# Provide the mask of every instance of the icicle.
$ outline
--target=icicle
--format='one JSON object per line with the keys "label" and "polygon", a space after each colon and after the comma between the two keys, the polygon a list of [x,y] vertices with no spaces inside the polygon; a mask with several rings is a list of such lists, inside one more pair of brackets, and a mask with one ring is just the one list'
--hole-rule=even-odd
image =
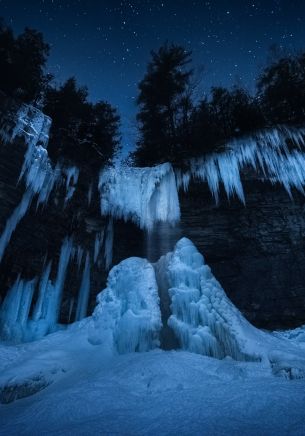
{"label": "icicle", "polygon": [[71,321],[72,313],[75,300],[73,296],[70,300],[69,310],[68,317],[68,323],[72,322]]}
{"label": "icicle", "polygon": [[62,170],[65,175],[66,179],[66,192],[65,203],[66,203],[72,198],[76,188],[76,185],[78,181],[79,174],[79,170],[77,167],[73,166],[71,167],[63,168],[63,170]]}
{"label": "icicle", "polygon": [[40,282],[39,287],[39,291],[38,298],[33,311],[33,315],[32,317],[33,321],[37,321],[40,319],[47,319],[48,307],[49,297],[48,293],[49,287],[49,278],[51,270],[52,262],[50,261],[47,265],[47,266],[43,272]]}
{"label": "icicle", "polygon": [[100,231],[102,232],[96,233],[95,239],[94,250],[94,263],[95,265],[98,259],[103,242],[104,236],[104,231]]}
{"label": "icicle", "polygon": [[87,252],[85,264],[84,268],[80,287],[79,291],[77,307],[76,310],[75,321],[78,321],[86,317],[87,313],[88,302],[90,291],[90,257],[88,252]]}
{"label": "icicle", "polygon": [[81,264],[84,251],[82,247],[80,246],[78,246],[77,249],[76,258],[77,256],[77,265],[79,271]]}
{"label": "icicle", "polygon": [[107,271],[110,267],[112,263],[113,251],[113,222],[112,218],[110,218],[106,229],[106,234],[104,250],[105,266],[105,267]]}
{"label": "icicle", "polygon": [[87,197],[88,199],[88,206],[92,205],[91,204],[92,198],[93,188],[93,184],[92,182],[89,186]]}
{"label": "icicle", "polygon": [[58,266],[56,280],[55,279],[54,289],[48,306],[49,318],[50,324],[52,329],[54,329],[58,320],[59,316],[62,293],[64,286],[68,264],[71,256],[73,244],[72,246],[72,238],[65,238],[62,245],[61,250]]}
{"label": "icicle", "polygon": [[10,240],[12,235],[16,228],[18,224],[24,216],[29,208],[33,197],[32,191],[29,188],[24,194],[21,201],[18,206],[14,209],[13,213],[7,221],[4,229],[1,235],[0,240],[0,262],[1,262],[6,248]]}
{"label": "icicle", "polygon": [[167,163],[150,168],[142,168],[120,167],[107,169],[102,172],[100,176],[99,187],[101,199],[101,211],[103,215],[108,215],[126,220],[130,219],[142,228],[151,229],[155,222],[161,221],[175,224],[180,218],[180,210],[175,175],[170,164]]}
{"label": "icicle", "polygon": [[[207,182],[210,190],[217,204],[219,197],[219,190],[222,182],[228,199],[235,195],[245,204],[245,198],[241,181],[240,172],[247,166],[251,167],[262,174],[263,180],[282,184],[291,197],[292,188],[295,188],[304,194],[305,176],[305,156],[304,147],[305,129],[297,129],[285,127],[275,128],[259,132],[249,137],[231,141],[226,146],[226,150],[220,153],[215,153],[202,158],[191,159],[189,162],[190,169],[184,173],[180,170],[176,171],[177,186],[187,190],[190,177]],[[287,145],[288,138],[299,149],[289,150]]]}
{"label": "icicle", "polygon": [[18,276],[17,280],[7,294],[1,306],[0,313],[0,337],[5,340],[16,343],[20,342],[26,339],[27,335],[27,323],[34,291],[35,287],[36,279],[30,280],[31,281],[20,280],[20,276]]}

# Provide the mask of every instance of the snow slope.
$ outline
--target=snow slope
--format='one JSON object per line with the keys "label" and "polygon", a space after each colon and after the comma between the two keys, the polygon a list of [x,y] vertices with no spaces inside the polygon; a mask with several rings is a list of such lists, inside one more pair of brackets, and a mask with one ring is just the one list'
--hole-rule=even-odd
{"label": "snow slope", "polygon": [[[50,350],[49,354],[40,352],[41,359],[40,364],[54,362],[53,383],[33,396],[19,400],[13,403],[0,405],[0,435],[16,434],[21,435],[94,435],[99,434],[116,435],[233,435],[239,433],[246,435],[303,435],[305,422],[304,402],[305,398],[305,380],[287,380],[273,376],[263,370],[259,363],[239,362],[227,359],[219,360],[182,351],[176,352],[153,351],[146,353],[132,353],[111,358],[102,357],[96,347],[91,346],[95,353],[83,342],[79,341],[74,351],[68,342],[65,348],[57,342],[56,347]],[[70,353],[79,365],[78,370],[69,368],[66,357]]]}

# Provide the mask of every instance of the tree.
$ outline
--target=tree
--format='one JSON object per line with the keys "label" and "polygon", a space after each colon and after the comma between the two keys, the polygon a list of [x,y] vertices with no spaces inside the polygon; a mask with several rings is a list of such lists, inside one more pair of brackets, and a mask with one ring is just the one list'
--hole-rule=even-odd
{"label": "tree", "polygon": [[188,127],[192,106],[189,90],[189,86],[192,72],[188,67],[191,53],[185,51],[182,46],[164,44],[157,52],[151,51],[152,58],[148,65],[146,74],[139,85],[139,95],[137,101],[139,108],[137,119],[139,123],[139,131],[140,135],[134,155],[135,162],[139,165],[148,165],[163,162],[168,160],[172,162],[179,159],[179,155],[186,145]]}
{"label": "tree", "polygon": [[119,146],[119,123],[120,119],[116,110],[111,105],[106,102],[99,102],[95,104],[89,103],[87,99],[88,95],[87,88],[78,86],[76,82],[75,78],[69,78],[63,85],[58,88],[50,87],[46,95],[44,112],[52,118],[52,122],[51,135],[48,149],[50,157],[55,161],[61,158],[69,161],[74,164],[88,166],[94,170],[97,171],[112,159]]}
{"label": "tree", "polygon": [[216,151],[221,148],[224,143],[236,137],[248,134],[260,128],[264,127],[265,121],[262,115],[257,99],[252,97],[246,90],[240,87],[234,87],[232,90],[221,87],[212,87],[210,99],[204,98],[193,111],[191,133],[192,138],[191,155],[200,155],[211,152]]}
{"label": "tree", "polygon": [[32,29],[26,28],[22,34],[15,38],[11,29],[2,21],[0,24],[0,89],[9,96],[17,97],[23,101],[30,102],[41,99],[48,83],[51,79],[51,76],[45,73],[45,68],[49,52],[49,45],[44,42],[42,33]]}
{"label": "tree", "polygon": [[257,82],[258,94],[263,112],[270,125],[277,123],[300,123],[304,121],[305,117],[305,52],[295,56],[289,56],[283,57],[274,61],[264,69]]}

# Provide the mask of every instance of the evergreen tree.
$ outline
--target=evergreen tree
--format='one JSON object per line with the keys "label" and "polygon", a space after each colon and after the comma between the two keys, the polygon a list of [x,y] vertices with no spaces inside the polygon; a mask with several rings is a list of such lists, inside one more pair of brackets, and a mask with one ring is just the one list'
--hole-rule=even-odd
{"label": "evergreen tree", "polygon": [[192,73],[188,66],[190,62],[190,53],[185,51],[181,46],[164,44],[157,52],[151,51],[152,58],[148,65],[147,71],[139,86],[139,95],[137,101],[139,112],[137,116],[140,134],[134,158],[138,165],[149,165],[166,161],[175,162],[186,145],[187,135],[187,126],[189,121],[192,105],[188,90]]}
{"label": "evergreen tree", "polygon": [[258,94],[263,112],[270,125],[278,123],[302,123],[305,119],[305,52],[295,56],[286,56],[274,61],[264,69],[257,82],[258,90]]}
{"label": "evergreen tree", "polygon": [[26,102],[40,101],[48,83],[51,79],[51,76],[45,73],[46,62],[49,54],[49,45],[44,42],[43,35],[35,30],[27,28],[15,39],[12,30],[2,20],[0,23],[0,89],[6,94],[10,96],[16,97]]}
{"label": "evergreen tree", "polygon": [[119,123],[120,119],[115,109],[109,104],[105,102],[101,102],[94,104],[89,103],[87,99],[88,95],[87,87],[78,87],[75,78],[69,78],[63,85],[58,88],[50,87],[46,95],[44,112],[52,118],[52,124],[50,142],[48,148],[50,157],[56,161],[61,158],[65,158],[72,163],[86,165],[97,171],[112,159],[119,146]]}

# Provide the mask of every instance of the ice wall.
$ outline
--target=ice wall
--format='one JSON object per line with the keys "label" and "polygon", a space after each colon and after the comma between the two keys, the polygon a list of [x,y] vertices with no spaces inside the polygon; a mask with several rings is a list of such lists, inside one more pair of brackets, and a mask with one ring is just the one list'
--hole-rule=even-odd
{"label": "ice wall", "polygon": [[190,168],[186,171],[176,170],[176,177],[178,188],[182,187],[186,191],[192,178],[202,181],[207,182],[210,190],[217,204],[219,200],[219,186],[223,185],[228,199],[235,195],[245,204],[245,196],[241,180],[241,171],[250,166],[257,172],[259,177],[272,183],[280,183],[291,197],[291,190],[295,188],[304,194],[305,174],[305,128],[281,127],[260,131],[251,136],[229,142],[224,147],[224,152],[214,153],[202,158],[192,159],[185,163]]}
{"label": "ice wall", "polygon": [[159,299],[154,270],[152,266],[147,260],[138,258],[129,258],[120,263],[111,270],[108,277],[107,288],[98,295],[97,300],[98,304],[93,314],[92,328],[89,332],[89,341],[94,344],[102,344],[107,348],[121,353],[125,353],[137,351],[147,351],[159,346],[159,332],[161,328],[161,316],[159,306]]}
{"label": "ice wall", "polygon": [[100,176],[99,188],[101,199],[101,211],[103,215],[109,215],[115,218],[122,218],[125,220],[131,220],[142,228],[149,229],[153,227],[154,223],[159,221],[163,222],[176,223],[180,217],[180,210],[175,178],[173,170],[170,164],[166,163],[150,168],[133,168],[125,166],[105,169]]}

